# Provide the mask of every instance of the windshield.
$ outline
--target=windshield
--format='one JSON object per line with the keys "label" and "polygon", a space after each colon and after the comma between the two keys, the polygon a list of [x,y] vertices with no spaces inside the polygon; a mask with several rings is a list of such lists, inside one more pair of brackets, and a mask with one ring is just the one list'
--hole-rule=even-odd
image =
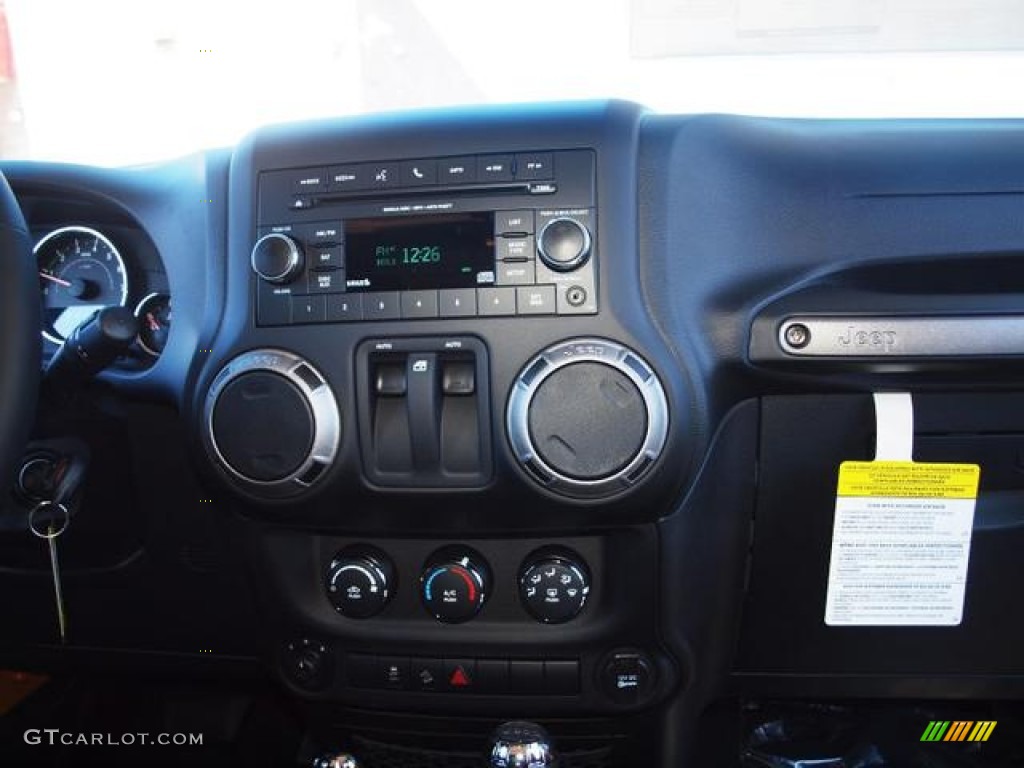
{"label": "windshield", "polygon": [[0,158],[26,158],[117,165],[152,161],[233,142],[263,123],[431,106],[614,97],[630,99],[662,112],[728,112],[761,115],[848,117],[909,116],[1020,116],[1018,85],[1024,77],[1024,15],[1017,0],[591,0],[291,0],[287,2],[88,0],[0,0]]}

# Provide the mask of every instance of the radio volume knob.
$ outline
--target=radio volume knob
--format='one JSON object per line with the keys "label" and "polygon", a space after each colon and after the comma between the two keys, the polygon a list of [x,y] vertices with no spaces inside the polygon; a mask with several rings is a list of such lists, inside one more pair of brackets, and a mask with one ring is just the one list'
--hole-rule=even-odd
{"label": "radio volume knob", "polygon": [[573,218],[561,217],[550,220],[543,228],[538,237],[538,248],[540,257],[544,264],[555,271],[566,272],[571,271],[583,265],[589,257],[591,249],[591,238],[589,230],[580,222]]}
{"label": "radio volume knob", "polygon": [[260,238],[253,248],[251,256],[252,269],[262,279],[270,283],[283,284],[290,282],[301,273],[304,265],[303,253],[299,245],[292,237],[279,233],[270,233]]}

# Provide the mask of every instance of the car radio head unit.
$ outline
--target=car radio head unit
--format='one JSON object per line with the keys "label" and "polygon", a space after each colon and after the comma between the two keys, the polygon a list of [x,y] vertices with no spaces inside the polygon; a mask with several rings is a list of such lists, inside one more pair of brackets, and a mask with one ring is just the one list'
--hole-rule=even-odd
{"label": "car radio head unit", "polygon": [[594,152],[589,149],[482,157],[466,156],[260,172],[257,225],[250,257],[255,276],[256,324],[261,326],[382,320],[501,316],[597,314],[597,223]]}

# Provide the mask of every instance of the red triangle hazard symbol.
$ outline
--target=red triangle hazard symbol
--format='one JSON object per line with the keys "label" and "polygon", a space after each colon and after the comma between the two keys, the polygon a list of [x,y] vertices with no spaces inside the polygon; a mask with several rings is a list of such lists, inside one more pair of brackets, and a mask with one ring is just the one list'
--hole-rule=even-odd
{"label": "red triangle hazard symbol", "polygon": [[464,669],[459,665],[450,676],[449,684],[454,687],[465,687],[471,685],[471,681]]}

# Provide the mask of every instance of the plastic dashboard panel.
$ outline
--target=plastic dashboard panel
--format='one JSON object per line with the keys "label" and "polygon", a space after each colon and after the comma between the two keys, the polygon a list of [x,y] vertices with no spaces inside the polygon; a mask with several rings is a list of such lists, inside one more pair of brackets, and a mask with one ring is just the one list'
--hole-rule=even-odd
{"label": "plastic dashboard panel", "polygon": [[[297,696],[384,709],[575,716],[645,710],[662,725],[661,762],[679,765],[701,711],[718,697],[740,694],[1021,697],[1024,689],[1012,652],[1020,627],[994,640],[992,617],[1017,611],[1011,599],[1022,578],[1012,558],[1020,521],[998,517],[1019,490],[1009,457],[1020,430],[999,414],[1019,405],[1018,355],[935,363],[796,360],[771,347],[787,314],[879,312],[1012,312],[1024,305],[1024,147],[1020,121],[799,121],[717,116],[658,116],[615,102],[389,115],[262,129],[234,148],[147,169],[105,170],[23,163],[3,166],[16,192],[30,199],[33,187],[72,196],[86,186],[127,212],[159,250],[176,303],[175,329],[165,357],[142,375],[105,374],[101,385],[120,398],[157,400],[176,421],[175,449],[192,463],[128,477],[144,504],[172,530],[214,520],[224,557],[206,576],[192,574],[190,595],[236,609],[237,638],[226,620],[218,629],[231,651],[206,660],[214,668],[255,656]],[[536,151],[594,152],[598,314],[579,316],[447,319],[270,327],[257,325],[249,255],[256,238],[258,181],[261,172],[369,161]],[[895,650],[884,662],[857,654],[858,634],[826,628],[819,617],[835,460],[865,454],[873,437],[863,406],[874,389],[907,389],[921,396],[921,455],[977,459],[994,482],[980,516],[972,621],[945,637],[929,630],[883,636]],[[669,402],[668,437],[661,456],[637,488],[603,500],[571,499],[539,486],[517,463],[506,434],[505,407],[520,368],[544,350],[569,339],[605,338],[636,351],[657,375]],[[364,341],[457,339],[477,338],[488,373],[493,469],[486,482],[470,488],[382,488],[367,480],[362,467],[355,360]],[[342,431],[335,463],[302,495],[274,502],[239,488],[207,456],[201,432],[204,397],[226,362],[255,349],[284,349],[307,360],[326,379],[340,408]],[[352,684],[349,655],[580,660],[580,694],[544,698],[464,697],[382,690],[369,693]],[[532,553],[549,545],[585,556],[594,575],[594,598],[576,621],[559,628],[533,623],[517,600],[515,573]],[[417,579],[433,551],[452,544],[482,553],[494,571],[493,591],[476,621],[443,626],[417,603]],[[363,542],[386,551],[399,572],[395,600],[378,616],[361,622],[336,615],[323,592],[323,572],[337,550]],[[116,659],[135,650],[190,654],[203,630],[181,610],[122,638],[95,621],[88,642]],[[600,669],[611,652],[640,649],[654,657],[658,680],[649,699],[621,707],[601,691]],[[330,647],[330,681],[297,686],[282,669],[282,648],[307,638]],[[124,601],[101,608],[119,614],[155,586],[169,591],[175,578],[126,567],[105,576],[124,587]],[[169,489],[179,477],[212,505],[193,515],[176,514]],[[22,593],[4,584],[4,599],[18,605],[44,593],[40,581]],[[23,640],[33,654],[49,641],[39,621]],[[161,633],[162,623],[181,623],[170,640],[147,646],[146,632]],[[99,599],[86,578],[75,588],[80,600]],[[792,490],[800,471],[807,473],[807,493]],[[796,626],[805,645],[786,638]]]}

